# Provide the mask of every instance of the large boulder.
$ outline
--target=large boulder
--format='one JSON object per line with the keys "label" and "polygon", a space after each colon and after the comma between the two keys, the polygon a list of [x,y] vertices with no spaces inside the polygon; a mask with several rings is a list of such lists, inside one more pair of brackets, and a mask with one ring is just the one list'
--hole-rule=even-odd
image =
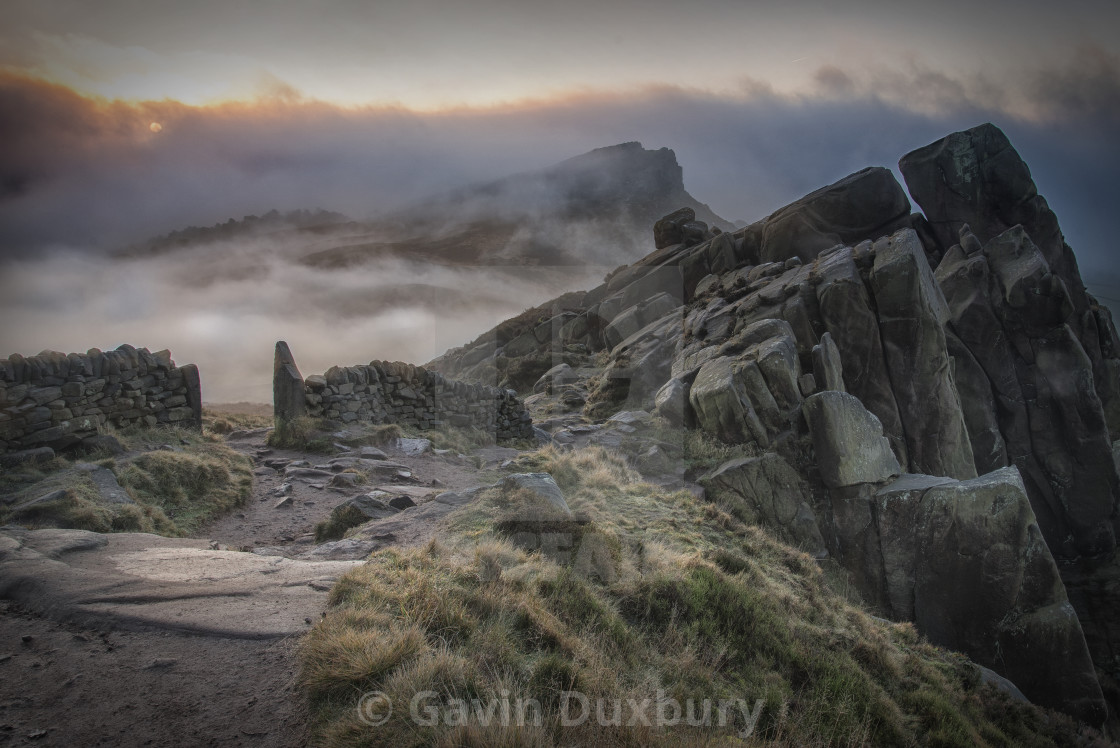
{"label": "large boulder", "polygon": [[818,467],[824,483],[832,489],[886,481],[900,474],[901,468],[890,447],[877,418],[866,409],[856,397],[847,393],[829,390],[815,394],[805,399],[802,407],[811,432]]}
{"label": "large boulder", "polygon": [[1021,226],[1039,250],[1048,270],[1067,290],[1073,313],[1067,322],[1089,358],[1097,392],[1110,419],[1111,435],[1120,437],[1120,379],[1114,375],[1120,368],[1115,347],[1116,332],[1111,319],[1086,292],[1072,248],[1065,242],[1056,217],[1035,186],[1029,170],[1004,133],[989,122],[965,131],[957,132],[903,156],[898,165],[916,202],[922,207],[941,251],[947,251],[955,245],[965,224],[983,245],[1014,226]]}
{"label": "large boulder", "polygon": [[762,319],[748,325],[719,349],[721,353],[728,354],[707,361],[701,366],[690,391],[690,400],[701,427],[725,441],[734,442],[756,442],[765,447],[793,430],[799,418],[801,395],[799,384],[801,374],[797,343],[790,324],[780,319]]}
{"label": "large boulder", "polygon": [[[857,250],[845,247],[822,255],[816,263],[812,280],[816,287],[817,306],[822,323],[833,339],[839,351],[846,390],[857,397],[879,420],[898,460],[908,464],[908,453],[897,402],[887,370],[878,320],[868,291],[855,260]],[[868,247],[860,246],[865,256]]]}
{"label": "large boulder", "polygon": [[1068,285],[1083,288],[1072,250],[1065,244],[1055,215],[1037,190],[1028,167],[1001,130],[989,122],[965,131],[957,132],[905,155],[899,162],[899,168],[914,199],[921,207],[941,248],[946,250],[958,242],[961,228],[967,225],[982,245],[1014,225],[1021,225],[1042,249],[1048,265]]}
{"label": "large boulder", "polygon": [[995,670],[1017,684],[1033,702],[1061,710],[1097,726],[1104,722],[1107,710],[1078,618],[1068,601],[1055,561],[1045,545],[1017,469],[1005,468],[978,478],[960,482],[926,476],[906,476],[876,493],[878,526],[889,597],[896,617],[912,621],[933,643],[966,652],[972,659]]}
{"label": "large boulder", "polygon": [[700,243],[711,236],[706,223],[697,220],[695,212],[692,208],[685,207],[665,216],[656,222],[654,228],[655,248],[660,249],[678,244],[692,246]]}
{"label": "large boulder", "polygon": [[874,245],[875,260],[870,279],[878,314],[879,328],[891,384],[899,410],[906,439],[911,472],[967,478],[976,476],[971,447],[956,387],[952,379],[944,327],[949,317],[948,308],[927,261],[920,240],[911,228],[876,241]]}
{"label": "large boulder", "polygon": [[692,419],[692,414],[689,402],[689,385],[676,378],[672,378],[661,387],[655,396],[654,400],[656,412],[673,426],[682,427],[690,423]]}
{"label": "large boulder", "polygon": [[707,361],[699,370],[689,392],[690,402],[702,429],[724,441],[732,443],[758,442],[763,446],[770,444],[765,430],[747,392],[747,378],[743,372],[745,365],[734,357],[724,356]]}
{"label": "large boulder", "polygon": [[852,174],[833,184],[815,191],[770,216],[763,231],[761,253],[761,262],[784,261],[794,256],[808,263],[822,252],[837,245],[865,239],[873,239],[910,225],[910,203],[891,171],[881,167],[871,167]]}
{"label": "large boulder", "polygon": [[781,539],[817,557],[825,557],[827,552],[816,517],[807,500],[810,496],[809,486],[793,467],[779,455],[769,452],[757,457],[736,459],[725,463],[700,480],[710,498],[723,504],[747,522],[764,526],[776,532]]}
{"label": "large boulder", "polygon": [[532,513],[520,518],[525,521],[535,521],[546,516],[553,517],[571,518],[572,513],[561,490],[549,473],[519,473],[506,476],[500,484],[501,491],[507,495],[517,492],[522,492],[532,499],[522,504]]}
{"label": "large boulder", "polygon": [[521,473],[506,476],[498,486],[495,527],[501,532],[509,536],[514,543],[529,550],[554,551],[579,545],[579,541],[587,522],[586,518],[574,515],[566,501],[562,491],[549,473]]}

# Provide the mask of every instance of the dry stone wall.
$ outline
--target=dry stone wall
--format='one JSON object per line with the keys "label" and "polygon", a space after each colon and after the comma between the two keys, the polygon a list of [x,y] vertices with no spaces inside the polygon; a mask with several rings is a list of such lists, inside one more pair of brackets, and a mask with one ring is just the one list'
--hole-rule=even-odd
{"label": "dry stone wall", "polygon": [[46,351],[30,358],[15,354],[0,361],[0,453],[48,446],[57,450],[73,447],[98,434],[108,425],[117,427],[165,424],[201,428],[201,394],[198,368],[193,364],[177,367],[166,350],[155,353],[123,344],[114,351],[91,350],[84,354]]}
{"label": "dry stone wall", "polygon": [[330,368],[325,374],[302,378],[286,343],[277,342],[274,376],[274,408],[277,419],[289,419],[303,415],[345,423],[378,423],[397,424],[425,430],[445,426],[476,428],[493,434],[500,441],[531,437],[533,433],[531,417],[513,391],[482,385],[465,383],[447,379],[437,372],[406,363],[374,361],[367,365]]}

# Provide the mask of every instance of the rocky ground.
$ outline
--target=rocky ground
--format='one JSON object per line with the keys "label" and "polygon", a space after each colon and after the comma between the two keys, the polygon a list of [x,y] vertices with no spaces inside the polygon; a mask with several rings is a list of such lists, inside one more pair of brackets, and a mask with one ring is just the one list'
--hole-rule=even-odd
{"label": "rocky ground", "polygon": [[452,505],[431,501],[438,494],[479,485],[516,450],[486,447],[463,457],[459,453],[423,451],[423,442],[406,440],[376,450],[365,448],[384,469],[370,471],[370,482],[355,486],[334,477],[343,469],[330,460],[361,459],[362,447],[339,448],[330,456],[266,448],[264,429],[230,433],[228,444],[254,458],[254,494],[242,508],[210,524],[190,539],[170,539],[144,534],[101,535],[71,530],[21,531],[9,528],[0,534],[0,724],[0,745],[170,745],[299,746],[307,743],[306,715],[295,680],[297,640],[321,614],[332,582],[366,552],[335,546],[334,553],[315,553],[314,527],[348,498],[381,488],[394,496],[409,496],[418,506],[386,519],[373,545],[426,543]]}

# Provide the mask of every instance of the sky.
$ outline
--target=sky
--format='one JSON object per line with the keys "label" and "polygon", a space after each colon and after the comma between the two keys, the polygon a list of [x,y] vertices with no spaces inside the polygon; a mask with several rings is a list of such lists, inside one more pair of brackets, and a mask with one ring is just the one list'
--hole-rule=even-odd
{"label": "sky", "polygon": [[[145,267],[106,260],[108,252],[150,236],[276,209],[324,208],[360,218],[397,209],[427,194],[541,167],[601,146],[635,140],[676,151],[688,191],[727,219],[755,220],[810,191],[868,165],[894,166],[903,154],[957,130],[991,120],[1008,134],[1057,214],[1093,292],[1120,301],[1120,277],[1111,218],[1120,199],[1120,6],[1113,2],[759,3],[742,0],[513,2],[323,0],[313,4],[201,0],[190,3],[124,0],[5,0],[0,37],[0,315],[0,354],[107,347],[124,342],[171,348],[177,359],[221,366],[219,355],[275,335],[318,341],[314,328],[276,310],[275,299],[324,282],[262,272],[275,282],[257,306],[224,307],[221,295],[188,292],[173,264]],[[432,358],[445,335],[425,349],[400,345],[408,317],[398,313],[383,336],[365,331],[369,358]],[[185,309],[220,317],[221,335],[185,334],[174,325]],[[474,316],[454,333],[472,336],[495,323],[505,307]],[[317,342],[315,364],[357,353],[349,337],[335,349]],[[221,383],[211,399],[262,396],[263,384],[241,389]],[[526,283],[518,305],[555,289],[554,279]],[[226,247],[227,254],[251,256],[264,268],[273,260],[253,248]],[[314,324],[332,318],[319,308]]]}

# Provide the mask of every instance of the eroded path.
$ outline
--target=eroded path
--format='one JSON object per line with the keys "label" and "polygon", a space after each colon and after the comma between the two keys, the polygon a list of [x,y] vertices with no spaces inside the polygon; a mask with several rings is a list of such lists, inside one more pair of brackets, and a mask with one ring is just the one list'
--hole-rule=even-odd
{"label": "eroded path", "polygon": [[254,494],[243,508],[207,526],[196,539],[171,539],[145,534],[100,534],[69,530],[0,529],[0,745],[139,745],[300,746],[307,743],[306,716],[296,684],[296,642],[322,613],[333,581],[360,560],[315,559],[313,526],[351,496],[380,487],[413,497],[418,505],[385,520],[384,544],[425,543],[448,508],[434,499],[438,494],[477,485],[487,471],[511,456],[511,450],[487,450],[470,458],[387,448],[379,463],[400,466],[371,471],[370,481],[360,486],[330,485],[339,468],[328,461],[359,456],[356,450],[328,457],[265,448],[263,431],[231,435],[230,445],[255,458]]}

